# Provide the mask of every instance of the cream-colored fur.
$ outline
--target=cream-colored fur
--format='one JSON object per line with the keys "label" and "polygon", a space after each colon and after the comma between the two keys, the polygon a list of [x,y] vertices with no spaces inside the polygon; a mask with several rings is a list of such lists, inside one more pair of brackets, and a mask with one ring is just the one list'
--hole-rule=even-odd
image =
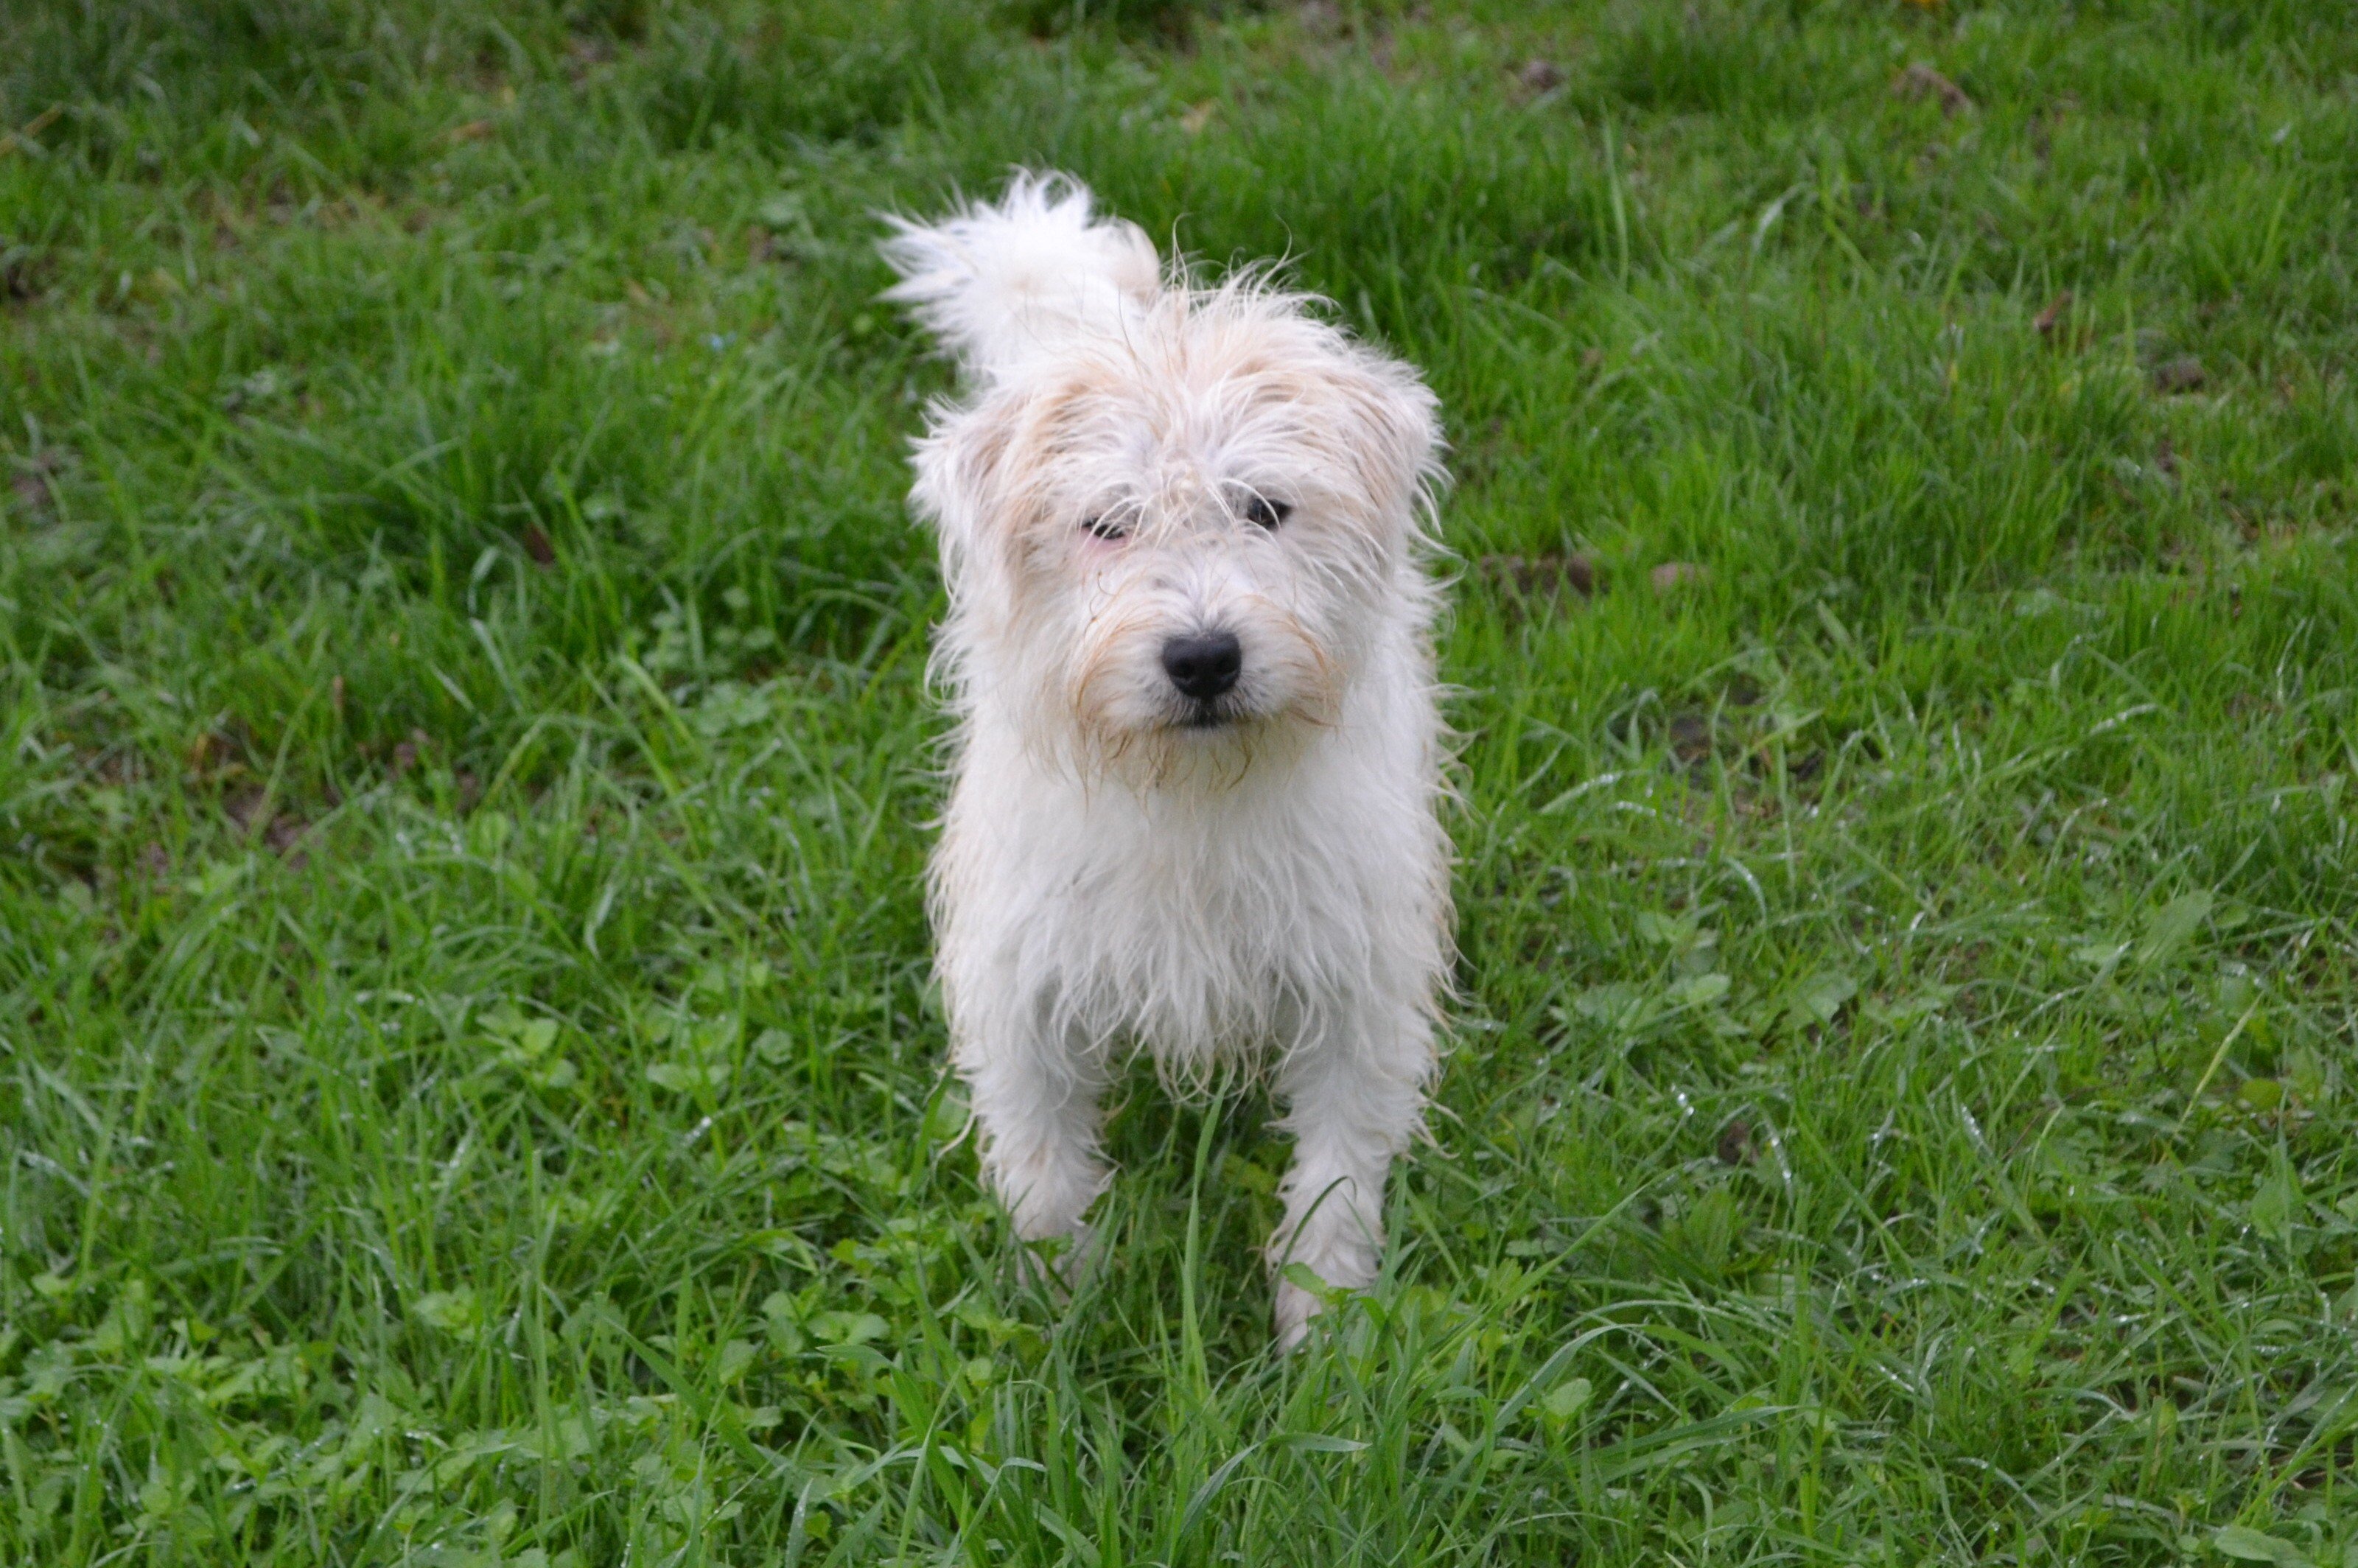
{"label": "cream-colored fur", "polygon": [[[1378,1271],[1387,1171],[1420,1125],[1451,943],[1447,841],[1438,820],[1443,740],[1430,637],[1438,600],[1426,535],[1440,447],[1433,398],[1410,368],[1355,342],[1256,269],[1212,286],[1168,265],[1135,226],[1094,215],[1089,194],[1067,178],[1022,175],[1001,197],[929,225],[900,221],[885,250],[904,278],[893,291],[961,360],[965,395],[936,408],[915,454],[914,507],[936,528],[950,599],[935,666],[956,722],[949,804],[932,872],[932,906],[955,1065],[970,1087],[984,1172],[1026,1240],[1086,1234],[1085,1213],[1109,1178],[1098,1142],[1098,1099],[1121,1054],[1138,1047],[1186,1075],[1242,1058],[1269,1065],[1297,1148],[1271,1263],[1303,1262],[1332,1286],[1365,1286]],[[1280,1277],[1275,1313],[1282,1339],[1296,1342],[1319,1298]]]}

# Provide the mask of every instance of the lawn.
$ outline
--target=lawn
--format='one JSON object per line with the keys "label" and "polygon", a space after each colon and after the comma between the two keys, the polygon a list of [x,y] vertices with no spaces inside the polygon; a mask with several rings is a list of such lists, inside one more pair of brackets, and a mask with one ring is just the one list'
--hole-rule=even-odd
{"label": "lawn", "polygon": [[[2329,0],[983,5],[953,0],[16,0],[0,29],[0,1558],[12,1564],[596,1564],[2358,1563],[2358,27]],[[923,660],[939,581],[903,506],[906,442],[949,375],[878,294],[877,216],[989,189],[1011,164],[1065,168],[1206,267],[1280,254],[1343,321],[1424,367],[1447,415],[1461,990],[1429,1141],[1401,1167],[1386,1279],[1292,1357],[1272,1351],[1260,1244],[1286,1152],[1257,1085],[1178,1100],[1141,1070],[1118,1098],[1110,1266],[1069,1299],[1033,1287],[976,1172],[929,975],[919,880],[939,785]]]}

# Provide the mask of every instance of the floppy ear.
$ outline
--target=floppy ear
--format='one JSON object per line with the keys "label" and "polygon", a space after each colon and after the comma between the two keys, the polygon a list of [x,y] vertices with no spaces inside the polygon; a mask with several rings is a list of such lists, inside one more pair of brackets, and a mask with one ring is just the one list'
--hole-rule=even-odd
{"label": "floppy ear", "polygon": [[966,406],[936,406],[929,432],[916,443],[914,460],[915,478],[910,496],[915,510],[936,531],[943,577],[954,599],[960,595],[972,572],[1000,556],[991,536],[1011,525],[1006,460],[1015,434],[1014,407],[1007,397],[986,397]]}
{"label": "floppy ear", "polygon": [[1349,459],[1368,493],[1404,523],[1412,535],[1424,531],[1434,491],[1447,477],[1441,460],[1444,448],[1436,397],[1410,366],[1355,344],[1349,346],[1347,369],[1333,379],[1343,401]]}

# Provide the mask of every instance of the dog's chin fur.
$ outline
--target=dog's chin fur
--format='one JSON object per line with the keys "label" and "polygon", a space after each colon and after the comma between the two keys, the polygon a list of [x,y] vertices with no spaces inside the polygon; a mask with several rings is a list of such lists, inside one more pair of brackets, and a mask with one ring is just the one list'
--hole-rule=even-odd
{"label": "dog's chin fur", "polygon": [[1091,783],[1168,797],[1195,795],[1217,796],[1238,789],[1254,772],[1282,773],[1293,763],[1316,732],[1298,720],[1272,719],[1249,715],[1214,719],[1190,718],[1156,729],[1099,736],[1070,765],[1072,776]]}
{"label": "dog's chin fur", "polygon": [[[962,400],[936,406],[916,451],[914,504],[936,531],[951,607],[936,641],[935,676],[954,718],[950,795],[930,884],[954,1062],[971,1087],[984,1172],[1026,1239],[1077,1234],[1106,1177],[1095,1102],[1122,1052],[1142,1047],[1180,1080],[1240,1062],[1272,1065],[1298,1149],[1271,1264],[1302,1261],[1332,1285],[1364,1286],[1376,1273],[1385,1174],[1420,1125],[1450,946],[1447,842],[1438,822],[1443,741],[1430,643],[1439,594],[1427,563],[1439,442],[1433,399],[1410,369],[1354,342],[1257,270],[1209,286],[1160,262],[1141,231],[1094,215],[1088,195],[1067,179],[1019,176],[1001,199],[931,225],[899,221],[886,252],[904,276],[892,295],[939,333],[966,373]],[[1233,687],[1215,693],[1172,650],[1215,633],[1235,639]],[[1296,1340],[1318,1299],[1280,1280],[1280,1335]]]}

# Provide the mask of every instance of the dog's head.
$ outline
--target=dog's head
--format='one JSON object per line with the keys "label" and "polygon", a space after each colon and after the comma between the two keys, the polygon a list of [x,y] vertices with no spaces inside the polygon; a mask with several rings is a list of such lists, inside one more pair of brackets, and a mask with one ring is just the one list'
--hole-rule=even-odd
{"label": "dog's head", "polygon": [[1401,659],[1430,626],[1434,594],[1420,557],[1439,442],[1433,399],[1411,370],[1357,343],[1313,313],[1312,302],[1249,276],[1206,289],[1179,280],[1130,290],[1120,310],[1065,322],[1017,360],[992,365],[971,402],[941,408],[918,449],[915,502],[937,526],[953,608],[942,644],[948,680],[967,713],[1004,716],[1041,750],[1145,783],[1226,777],[1336,719],[1351,686],[1376,658]]}

